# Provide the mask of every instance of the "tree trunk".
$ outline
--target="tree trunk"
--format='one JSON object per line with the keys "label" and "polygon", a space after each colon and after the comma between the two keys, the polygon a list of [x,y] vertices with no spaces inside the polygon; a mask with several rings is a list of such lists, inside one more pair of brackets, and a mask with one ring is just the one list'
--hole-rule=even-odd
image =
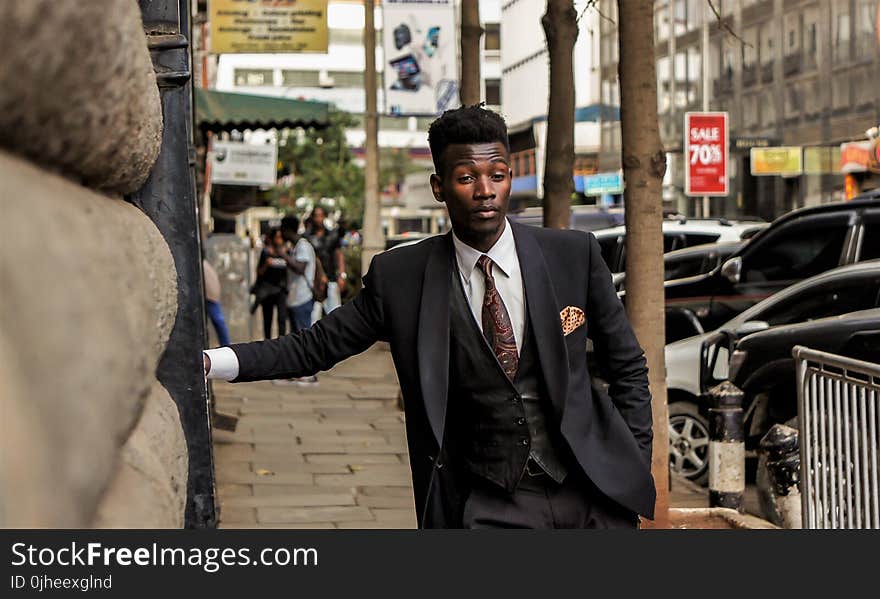
{"label": "tree trunk", "polygon": [[481,100],[480,46],[480,41],[484,31],[480,22],[478,0],[462,0],[461,9],[461,77],[460,98],[462,105],[471,105],[478,104]]}
{"label": "tree trunk", "polygon": [[647,358],[653,410],[654,433],[652,469],[657,491],[656,516],[653,527],[668,528],[669,486],[668,453],[668,421],[664,357],[665,337],[663,272],[662,205],[661,186],[666,167],[665,155],[659,135],[653,25],[654,9],[653,0],[618,0],[619,54],[619,73],[621,108],[622,157],[625,184],[626,264],[626,303],[627,313]]}
{"label": "tree trunk", "polygon": [[550,228],[565,229],[569,227],[571,197],[574,191],[573,175],[574,161],[574,124],[575,98],[573,64],[573,52],[578,33],[577,16],[572,0],[547,0],[547,10],[541,21],[546,37],[549,54],[549,98],[543,196],[543,216],[544,226]]}

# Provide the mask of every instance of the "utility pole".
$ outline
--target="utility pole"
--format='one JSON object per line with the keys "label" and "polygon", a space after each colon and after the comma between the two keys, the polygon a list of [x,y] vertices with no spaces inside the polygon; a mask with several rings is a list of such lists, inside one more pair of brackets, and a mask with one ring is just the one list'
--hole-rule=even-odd
{"label": "utility pole", "polygon": [[[711,15],[707,1],[703,6],[704,15],[703,15],[701,48],[702,52],[701,65],[702,83],[701,81],[702,91],[702,109],[705,113],[709,111],[709,87],[710,83],[709,76],[708,60],[709,54],[709,22]],[[710,217],[710,200],[709,196],[703,196],[702,215],[704,219]],[[689,158],[685,155],[685,159]]]}
{"label": "utility pole", "polygon": [[375,0],[364,0],[365,16],[364,41],[365,57],[365,112],[364,116],[365,134],[365,193],[362,255],[361,259],[362,273],[366,273],[372,257],[384,250],[384,235],[382,230],[380,212],[379,172],[378,123],[376,60],[375,56],[376,36],[374,21]]}

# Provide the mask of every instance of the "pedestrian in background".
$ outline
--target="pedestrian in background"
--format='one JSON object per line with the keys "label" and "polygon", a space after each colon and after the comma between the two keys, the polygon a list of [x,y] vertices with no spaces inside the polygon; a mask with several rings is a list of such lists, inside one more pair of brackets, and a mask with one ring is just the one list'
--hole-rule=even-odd
{"label": "pedestrian in background", "polygon": [[230,340],[227,326],[225,321],[220,302],[221,294],[221,287],[218,275],[214,269],[208,261],[203,259],[203,273],[205,296],[206,311],[216,332],[220,346],[226,346],[230,344]]}
{"label": "pedestrian in background", "polygon": [[321,206],[315,206],[307,220],[307,226],[306,237],[312,245],[327,277],[327,296],[323,303],[323,315],[330,313],[341,305],[341,293],[345,289],[347,278],[345,263],[338,230],[330,230],[325,226],[326,210]]}
{"label": "pedestrian in background", "polygon": [[273,319],[273,313],[277,315],[277,331],[279,337],[284,335],[286,331],[286,316],[287,276],[288,264],[285,256],[287,249],[286,243],[279,228],[273,227],[267,234],[267,245],[262,249],[257,266],[257,281],[252,289],[256,298],[255,303],[261,306],[265,339],[270,339]]}
{"label": "pedestrian in background", "polygon": [[316,266],[316,253],[310,242],[299,234],[300,220],[295,216],[288,216],[283,219],[281,225],[282,235],[291,248],[287,255],[287,261],[290,272],[287,299],[288,318],[291,324],[291,332],[297,332],[310,327],[312,310],[314,305],[313,290],[313,284]]}

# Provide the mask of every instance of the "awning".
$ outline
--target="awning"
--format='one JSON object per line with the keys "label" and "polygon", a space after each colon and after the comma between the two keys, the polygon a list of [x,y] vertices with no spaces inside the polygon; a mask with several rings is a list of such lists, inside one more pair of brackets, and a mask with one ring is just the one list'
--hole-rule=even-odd
{"label": "awning", "polygon": [[328,103],[224,92],[195,88],[195,101],[196,123],[200,129],[216,132],[236,130],[307,127],[323,128],[328,125],[328,115],[330,108]]}

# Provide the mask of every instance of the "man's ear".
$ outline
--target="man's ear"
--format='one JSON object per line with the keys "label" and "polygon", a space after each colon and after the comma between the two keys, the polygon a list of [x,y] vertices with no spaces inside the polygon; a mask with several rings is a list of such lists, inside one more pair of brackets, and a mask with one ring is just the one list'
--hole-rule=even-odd
{"label": "man's ear", "polygon": [[433,194],[436,201],[440,202],[444,202],[442,194],[442,181],[439,175],[435,173],[430,176],[430,183]]}

